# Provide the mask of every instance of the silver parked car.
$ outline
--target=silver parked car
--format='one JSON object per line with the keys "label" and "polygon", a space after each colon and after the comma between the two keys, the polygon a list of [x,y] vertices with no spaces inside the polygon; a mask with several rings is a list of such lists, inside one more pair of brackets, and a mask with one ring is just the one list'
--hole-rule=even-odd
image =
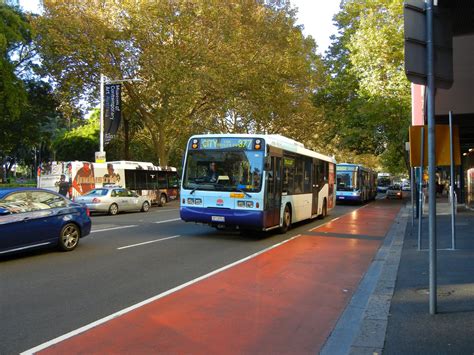
{"label": "silver parked car", "polygon": [[108,213],[111,215],[115,215],[121,211],[127,211],[138,210],[143,212],[147,212],[151,205],[151,203],[147,196],[140,196],[134,192],[122,187],[103,187],[94,189],[83,195],[75,198],[75,202],[82,203],[86,205],[89,208],[90,212],[103,212]]}

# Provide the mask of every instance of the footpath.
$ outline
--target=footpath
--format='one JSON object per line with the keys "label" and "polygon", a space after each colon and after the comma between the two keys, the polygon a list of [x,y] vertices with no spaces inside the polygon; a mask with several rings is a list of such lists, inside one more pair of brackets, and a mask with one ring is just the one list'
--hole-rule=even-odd
{"label": "footpath", "polygon": [[452,251],[451,207],[446,198],[437,198],[437,314],[429,315],[429,281],[428,218],[426,207],[422,223],[421,250],[418,250],[418,219],[412,220],[410,202],[406,203],[399,213],[374,261],[361,282],[357,291],[342,315],[321,352],[323,354],[474,354],[474,212],[458,206],[455,223],[455,249]]}

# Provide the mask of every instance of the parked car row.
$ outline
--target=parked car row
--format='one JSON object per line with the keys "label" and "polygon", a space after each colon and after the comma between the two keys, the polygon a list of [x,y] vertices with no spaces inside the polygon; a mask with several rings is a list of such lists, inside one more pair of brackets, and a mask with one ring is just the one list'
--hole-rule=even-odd
{"label": "parked car row", "polygon": [[80,239],[90,234],[91,228],[90,212],[101,212],[115,215],[122,211],[136,211],[148,212],[152,202],[145,196],[141,196],[127,189],[119,187],[105,187],[92,190],[86,194],[72,201],[53,191],[37,188],[20,188],[0,189],[0,255],[24,251],[49,246],[55,246],[64,251],[73,251],[77,246]]}

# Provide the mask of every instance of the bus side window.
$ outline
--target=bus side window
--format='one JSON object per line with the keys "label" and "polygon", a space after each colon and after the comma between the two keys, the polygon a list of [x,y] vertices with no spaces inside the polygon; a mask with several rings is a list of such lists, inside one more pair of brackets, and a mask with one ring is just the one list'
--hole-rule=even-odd
{"label": "bus side window", "polygon": [[304,166],[304,193],[310,193],[312,192],[311,177],[311,160],[309,159],[305,159]]}
{"label": "bus side window", "polygon": [[168,176],[168,179],[169,187],[171,187],[175,188],[179,186],[179,183],[178,174],[174,172],[170,172]]}
{"label": "bus side window", "polygon": [[287,157],[283,157],[283,191],[281,192],[287,192],[288,194],[292,194],[294,190],[294,180],[295,166],[295,162],[294,158]]}
{"label": "bus side window", "polygon": [[166,172],[163,171],[159,171],[158,174],[158,188],[160,189],[164,189],[168,188],[168,184],[166,176]]}

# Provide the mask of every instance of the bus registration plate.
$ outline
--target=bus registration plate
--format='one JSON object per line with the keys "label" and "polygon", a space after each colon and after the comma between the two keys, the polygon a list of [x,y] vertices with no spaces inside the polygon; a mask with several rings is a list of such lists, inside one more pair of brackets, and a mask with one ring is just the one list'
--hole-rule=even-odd
{"label": "bus registration plate", "polygon": [[225,222],[225,217],[223,216],[212,216],[212,221],[217,222]]}

